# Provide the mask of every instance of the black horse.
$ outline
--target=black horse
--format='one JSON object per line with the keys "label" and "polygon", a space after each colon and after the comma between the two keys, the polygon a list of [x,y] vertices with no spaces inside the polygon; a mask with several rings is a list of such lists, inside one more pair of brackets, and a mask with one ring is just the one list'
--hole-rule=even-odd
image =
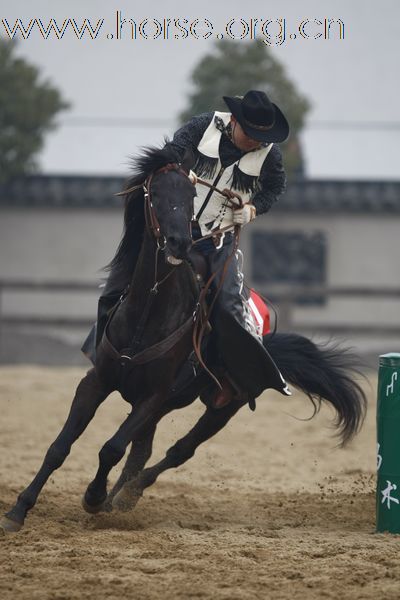
{"label": "black horse", "polygon": [[[198,445],[215,435],[248,400],[237,396],[226,406],[217,410],[209,400],[210,377],[203,369],[196,375],[185,375],[185,366],[192,353],[193,320],[203,310],[198,305],[199,291],[198,282],[188,260],[192,243],[190,229],[195,188],[188,176],[192,158],[187,155],[180,165],[171,147],[166,145],[162,150],[150,149],[138,161],[138,172],[127,186],[132,190],[127,197],[125,215],[125,232],[116,255],[116,262],[122,256],[129,257],[135,266],[130,286],[112,310],[97,352],[96,364],[79,383],[67,421],[56,439],[49,448],[39,471],[31,483],[19,496],[15,505],[3,518],[0,525],[5,531],[18,531],[52,472],[63,464],[73,444],[86,428],[99,406],[113,390],[119,390],[125,400],[131,404],[132,410],[113,437],[105,443],[99,453],[99,468],[83,499],[83,507],[89,512],[132,507],[143,492],[164,470],[181,465],[193,455]],[[334,348],[320,348],[303,336],[276,333],[265,336],[264,343],[287,381],[306,393],[313,403],[316,414],[322,400],[329,401],[336,411],[336,424],[344,444],[359,430],[365,413],[366,398],[355,378],[357,360],[349,352]],[[164,415],[193,402],[199,395],[207,406],[205,412],[190,432],[169,449],[164,459],[151,468],[144,468],[151,454],[153,440],[157,424]],[[107,497],[107,477],[111,469],[120,461],[131,441],[132,446],[120,478]]]}

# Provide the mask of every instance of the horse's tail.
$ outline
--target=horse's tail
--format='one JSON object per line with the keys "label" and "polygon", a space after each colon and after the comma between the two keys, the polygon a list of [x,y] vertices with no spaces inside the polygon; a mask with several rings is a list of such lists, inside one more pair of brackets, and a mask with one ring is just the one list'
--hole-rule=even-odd
{"label": "horse's tail", "polygon": [[342,445],[346,444],[361,427],[366,413],[367,400],[364,391],[355,378],[360,375],[360,360],[347,348],[341,348],[337,345],[331,346],[317,345],[305,337],[297,334],[276,333],[264,336],[264,344],[279,368],[283,376],[289,383],[303,391],[310,399],[314,407],[314,416],[319,410],[323,400],[329,402],[336,411],[335,427],[339,429]]}

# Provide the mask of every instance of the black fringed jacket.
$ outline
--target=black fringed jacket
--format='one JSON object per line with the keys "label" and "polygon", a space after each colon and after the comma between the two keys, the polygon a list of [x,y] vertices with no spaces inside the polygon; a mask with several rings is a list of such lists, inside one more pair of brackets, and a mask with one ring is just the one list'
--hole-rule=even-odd
{"label": "black fringed jacket", "polygon": [[[286,177],[282,162],[282,155],[279,147],[275,143],[267,156],[262,167],[258,181],[257,189],[252,197],[252,201],[256,209],[257,215],[266,213],[284,191],[286,186]],[[208,112],[194,117],[191,119],[176,132],[173,137],[172,144],[181,156],[186,148],[191,148],[196,156],[199,154],[197,148],[203,136],[213,117],[214,112]],[[228,136],[223,134],[220,141],[219,152],[220,159],[223,167],[227,167],[241,158],[245,153],[236,147],[229,138]]]}

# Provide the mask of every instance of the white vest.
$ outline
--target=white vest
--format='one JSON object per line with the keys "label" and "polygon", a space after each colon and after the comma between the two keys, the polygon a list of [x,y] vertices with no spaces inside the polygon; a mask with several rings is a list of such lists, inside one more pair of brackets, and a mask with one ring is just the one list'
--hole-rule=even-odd
{"label": "white vest", "polygon": [[[258,177],[264,162],[273,145],[269,145],[248,153],[231,165],[225,168],[217,184],[218,188],[222,190],[225,188],[237,190],[245,203],[249,202],[253,192],[243,192],[232,187],[232,178],[235,165],[243,174],[254,177]],[[206,235],[212,229],[233,225],[232,211],[225,197],[215,191],[213,191],[207,205],[199,219],[199,223],[202,235]],[[221,162],[219,156],[219,146],[222,133],[215,125],[215,116],[221,119],[226,127],[230,121],[231,113],[215,112],[211,122],[199,143],[198,149],[201,154],[212,159],[217,159],[217,167],[212,177],[202,176],[200,177],[212,184],[220,172],[221,168]],[[197,214],[210,191],[208,187],[197,183],[196,189],[197,195],[194,201],[194,213]]]}

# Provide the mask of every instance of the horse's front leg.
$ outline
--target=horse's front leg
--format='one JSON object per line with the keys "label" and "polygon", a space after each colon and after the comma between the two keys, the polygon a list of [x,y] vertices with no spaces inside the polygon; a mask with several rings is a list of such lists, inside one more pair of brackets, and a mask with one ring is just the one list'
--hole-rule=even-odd
{"label": "horse's front leg", "polygon": [[105,509],[111,512],[113,498],[120,490],[126,482],[134,479],[145,466],[151,456],[155,432],[159,420],[174,410],[180,409],[192,403],[198,396],[204,384],[204,377],[199,377],[187,387],[176,393],[172,393],[162,408],[162,412],[159,419],[154,422],[139,438],[132,441],[132,445],[127,459],[120,476],[108,495]]}
{"label": "horse's front leg", "polygon": [[181,409],[192,403],[197,398],[207,382],[207,376],[202,373],[185,387],[181,388],[178,387],[177,391],[173,389],[167,401],[162,408],[162,412],[159,419],[155,421],[151,427],[138,439],[133,440],[129,454],[121,474],[118,480],[111,491],[108,495],[106,505],[106,510],[111,512],[113,499],[122,488],[125,483],[135,478],[144,468],[151,456],[154,437],[158,422],[165,416],[174,410]]}
{"label": "horse's front leg", "polygon": [[112,468],[121,460],[125,453],[127,447],[133,439],[140,438],[145,430],[150,428],[153,423],[157,423],[160,417],[162,404],[165,400],[165,394],[156,394],[150,398],[140,401],[132,410],[130,414],[120,427],[115,435],[106,442],[99,452],[99,465],[98,470],[94,479],[88,486],[82,502],[84,508],[87,512],[96,513],[107,509],[106,505],[107,491],[107,478]]}
{"label": "horse's front leg", "polygon": [[29,486],[19,495],[16,503],[0,522],[0,528],[6,531],[18,531],[23,525],[27,513],[35,504],[40,492],[52,473],[61,466],[68,455],[72,445],[83,432],[93,417],[99,405],[103,402],[110,392],[104,389],[96,374],[95,370],[91,369],[81,381],[78,386],[75,395],[68,417],[61,432],[49,448],[45,456],[42,466]]}
{"label": "horse's front leg", "polygon": [[153,444],[157,423],[154,423],[141,435],[137,439],[133,440],[131,448],[127,459],[120,476],[107,497],[106,510],[112,510],[112,500],[126,482],[135,477],[144,467],[151,456]]}
{"label": "horse's front leg", "polygon": [[245,403],[239,400],[233,400],[229,405],[221,409],[208,408],[189,433],[174,444],[167,452],[165,458],[155,465],[140,472],[136,478],[124,484],[120,491],[116,494],[113,500],[113,507],[122,510],[127,511],[134,507],[146,488],[153,484],[161,473],[168,469],[177,467],[181,465],[191,458],[199,445],[210,438],[223,428],[228,422]]}

